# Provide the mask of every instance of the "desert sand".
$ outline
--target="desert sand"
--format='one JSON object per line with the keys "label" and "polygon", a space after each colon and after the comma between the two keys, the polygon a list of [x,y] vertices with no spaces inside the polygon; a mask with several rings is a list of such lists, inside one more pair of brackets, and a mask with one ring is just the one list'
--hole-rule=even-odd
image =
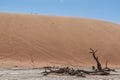
{"label": "desert sand", "polygon": [[117,24],[109,22],[99,20],[70,17],[54,16],[39,15],[33,14],[22,14],[4,13],[0,13],[0,67],[12,67],[16,66],[29,67],[37,67],[50,65],[53,66],[57,66],[57,65],[61,66],[65,66],[86,67],[91,67],[91,66],[96,64],[94,60],[89,52],[89,48],[97,49],[98,50],[97,54],[99,57],[100,61],[103,65],[104,66],[106,60],[110,61],[109,62],[108,66],[113,67],[120,68],[120,24]]}
{"label": "desert sand", "polygon": [[0,80],[120,80],[120,70],[118,69],[117,68],[117,73],[114,73],[114,72],[109,75],[110,76],[95,75],[87,75],[86,78],[80,77],[71,76],[63,75],[57,75],[53,74],[46,76],[42,76],[44,75],[40,73],[44,71],[45,70],[39,69],[25,68],[10,68],[4,69],[0,68]]}

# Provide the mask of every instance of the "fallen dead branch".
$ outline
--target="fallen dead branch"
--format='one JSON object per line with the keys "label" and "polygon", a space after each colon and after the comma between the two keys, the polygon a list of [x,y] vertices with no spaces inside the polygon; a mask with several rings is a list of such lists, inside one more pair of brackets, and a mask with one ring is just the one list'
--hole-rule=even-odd
{"label": "fallen dead branch", "polygon": [[54,73],[56,74],[60,74],[74,76],[81,77],[85,77],[84,73],[83,72],[85,71],[81,70],[76,70],[72,68],[66,67],[61,68],[57,67],[58,68],[49,67],[45,67],[45,71],[43,72],[42,72],[44,76],[48,76],[46,75]]}
{"label": "fallen dead branch", "polygon": [[116,71],[113,69],[108,68],[107,63],[108,65],[108,61],[106,61],[106,67],[104,68],[102,68],[102,66],[98,58],[98,56],[96,56],[96,54],[97,50],[92,50],[94,49],[90,48],[90,52],[88,53],[91,53],[93,57],[97,64],[97,68],[94,66],[92,66],[92,70],[90,71],[78,69],[67,67],[61,67],[63,68],[59,67],[53,67],[49,66],[45,67],[42,68],[46,70],[45,71],[41,73],[45,76],[46,76],[50,74],[54,74],[52,73],[56,74],[59,74],[72,76],[81,77],[86,77],[86,74],[91,75],[109,75],[111,71]]}

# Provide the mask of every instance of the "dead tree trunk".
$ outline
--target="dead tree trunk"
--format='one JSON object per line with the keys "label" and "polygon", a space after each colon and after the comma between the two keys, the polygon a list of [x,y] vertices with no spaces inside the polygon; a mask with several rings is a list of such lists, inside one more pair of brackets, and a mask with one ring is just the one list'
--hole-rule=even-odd
{"label": "dead tree trunk", "polygon": [[108,68],[107,63],[108,65],[108,60],[106,60],[105,68],[107,69]]}
{"label": "dead tree trunk", "polygon": [[96,54],[97,50],[92,50],[94,49],[90,48],[91,52],[88,53],[92,53],[93,57],[95,60],[97,64],[97,69],[98,71],[102,71],[102,67],[100,62],[98,58],[98,56],[96,56]]}

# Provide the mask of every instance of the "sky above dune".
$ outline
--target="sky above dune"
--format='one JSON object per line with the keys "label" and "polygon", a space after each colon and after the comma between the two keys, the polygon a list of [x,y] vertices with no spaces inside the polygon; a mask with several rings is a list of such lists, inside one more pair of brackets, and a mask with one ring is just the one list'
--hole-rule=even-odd
{"label": "sky above dune", "polygon": [[118,23],[120,24],[120,0],[0,0],[0,12],[5,12],[18,13],[22,13],[39,14],[51,15],[60,16],[70,16],[86,18],[90,18],[102,20]]}

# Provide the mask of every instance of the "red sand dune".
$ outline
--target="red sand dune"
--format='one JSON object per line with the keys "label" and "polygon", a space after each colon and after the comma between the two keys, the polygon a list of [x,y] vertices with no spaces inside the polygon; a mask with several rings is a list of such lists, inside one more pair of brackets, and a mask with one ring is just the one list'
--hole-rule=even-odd
{"label": "red sand dune", "polygon": [[109,65],[113,67],[120,67],[120,25],[108,22],[96,20],[79,18],[65,17],[48,16],[40,15],[20,14],[16,14],[0,13],[0,66],[38,66],[53,65],[72,66],[70,65],[77,66],[82,66],[91,67],[95,62],[90,53],[89,55],[89,48],[98,49],[97,55],[98,55],[101,62],[104,66],[106,60],[110,61],[109,62]]}

